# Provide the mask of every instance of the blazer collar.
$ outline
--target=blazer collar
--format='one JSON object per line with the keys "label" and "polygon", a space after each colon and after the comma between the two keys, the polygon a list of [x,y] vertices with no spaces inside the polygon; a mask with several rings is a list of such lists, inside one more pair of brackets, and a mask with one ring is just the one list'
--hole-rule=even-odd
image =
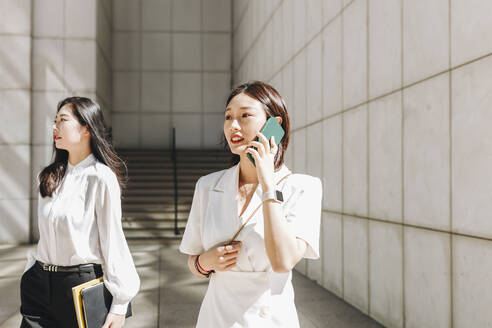
{"label": "blazer collar", "polygon": [[237,164],[233,166],[223,171],[223,172],[219,177],[213,189],[215,191],[223,192],[237,190],[238,186],[239,168],[239,164]]}
{"label": "blazer collar", "polygon": [[[237,192],[238,188],[239,170],[240,166],[239,163],[227,169],[220,175],[218,180],[213,188],[214,191],[225,192]],[[274,183],[276,183],[285,176],[292,173],[284,163],[278,170],[274,172]]]}

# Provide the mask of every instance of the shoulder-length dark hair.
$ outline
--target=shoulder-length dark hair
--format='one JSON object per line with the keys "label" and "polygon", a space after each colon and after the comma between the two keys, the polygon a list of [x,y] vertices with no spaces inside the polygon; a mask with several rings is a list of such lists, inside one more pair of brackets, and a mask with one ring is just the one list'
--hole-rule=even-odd
{"label": "shoulder-length dark hair", "polygon": [[[69,97],[59,102],[57,106],[57,114],[64,105],[69,105],[80,124],[87,127],[90,133],[90,145],[92,153],[98,161],[106,165],[116,174],[120,187],[123,192],[127,179],[127,168],[123,160],[118,157],[113,147],[109,131],[106,126],[102,111],[97,103],[88,98],[82,97]],[[39,190],[42,197],[51,196],[56,189],[60,184],[66,172],[68,157],[68,151],[56,148],[55,143],[53,143],[54,161],[49,165],[43,169],[39,175]]]}
{"label": "shoulder-length dark hair", "polygon": [[[251,81],[240,85],[233,89],[227,99],[226,103],[226,107],[236,95],[243,93],[262,103],[264,109],[266,114],[267,118],[280,116],[282,119],[281,125],[285,132],[284,136],[278,147],[279,148],[274,160],[274,166],[277,170],[284,162],[284,156],[289,143],[290,133],[290,122],[285,102],[276,89],[270,85],[260,81]],[[236,154],[233,154],[231,160],[231,165],[236,165],[240,160],[240,156]],[[224,135],[223,136],[222,144],[224,145],[225,150],[230,151],[227,141]]]}

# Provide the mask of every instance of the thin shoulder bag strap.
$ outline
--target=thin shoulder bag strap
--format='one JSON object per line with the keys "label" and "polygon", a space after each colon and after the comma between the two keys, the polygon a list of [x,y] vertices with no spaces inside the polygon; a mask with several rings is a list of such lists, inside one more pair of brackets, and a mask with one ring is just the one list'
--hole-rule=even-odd
{"label": "thin shoulder bag strap", "polygon": [[[230,241],[231,244],[237,237],[243,229],[256,213],[261,207],[263,204],[263,202],[261,202],[248,218],[238,230]],[[277,186],[284,180],[293,173],[289,173],[280,179],[276,184]]]}

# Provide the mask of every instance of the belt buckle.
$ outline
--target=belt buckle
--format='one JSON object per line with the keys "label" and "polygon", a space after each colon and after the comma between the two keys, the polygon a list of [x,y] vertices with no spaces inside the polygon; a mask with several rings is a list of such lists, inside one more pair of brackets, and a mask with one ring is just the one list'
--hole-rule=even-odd
{"label": "belt buckle", "polygon": [[43,270],[51,272],[57,272],[58,270],[57,271],[57,266],[53,265],[49,265],[44,263],[43,264],[42,266]]}

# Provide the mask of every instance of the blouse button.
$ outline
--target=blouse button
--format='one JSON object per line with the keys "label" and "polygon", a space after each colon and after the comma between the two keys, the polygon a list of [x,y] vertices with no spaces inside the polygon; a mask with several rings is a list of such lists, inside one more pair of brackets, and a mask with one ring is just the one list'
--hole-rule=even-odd
{"label": "blouse button", "polygon": [[259,311],[259,316],[263,318],[267,318],[269,316],[270,312],[270,310],[268,306],[262,306]]}

